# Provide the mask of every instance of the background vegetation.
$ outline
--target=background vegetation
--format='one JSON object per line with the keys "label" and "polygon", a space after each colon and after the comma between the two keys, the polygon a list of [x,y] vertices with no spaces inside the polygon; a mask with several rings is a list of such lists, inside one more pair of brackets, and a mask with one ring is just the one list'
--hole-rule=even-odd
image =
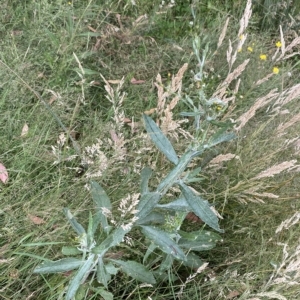
{"label": "background vegetation", "polygon": [[[0,185],[0,297],[4,299],[61,299],[72,274],[37,275],[32,272],[43,258],[58,259],[62,257],[61,245],[76,245],[76,239],[61,210],[67,206],[82,224],[87,224],[89,211],[93,211],[92,197],[85,187],[91,178],[102,184],[116,208],[125,196],[137,193],[136,187],[143,167],[149,164],[158,176],[152,180],[153,187],[170,169],[168,163],[149,142],[143,129],[142,114],[146,112],[161,123],[160,115],[156,111],[158,99],[155,83],[157,74],[161,75],[165,88],[185,62],[189,65],[182,81],[182,95],[196,96],[200,89],[209,97],[221,90],[229,74],[249,58],[248,66],[225,86],[224,94],[216,95],[229,105],[219,121],[233,119],[238,138],[199,159],[191,168],[202,166],[201,181],[194,185],[213,204],[222,217],[221,227],[225,229],[222,243],[212,250],[200,253],[200,258],[210,264],[200,273],[178,266],[171,271],[180,279],[171,283],[167,280],[156,286],[145,286],[123,275],[109,283],[109,291],[118,299],[192,299],[299,299],[299,200],[299,165],[299,107],[297,103],[300,95],[299,78],[299,5],[294,1],[253,1],[253,13],[243,34],[249,34],[241,49],[236,48],[243,39],[239,33],[240,23],[247,1],[128,1],[49,1],[45,0],[7,1],[0,2],[0,79],[0,161],[8,170],[9,182]],[[201,80],[194,81],[194,73],[199,67],[192,45],[196,35],[200,40],[200,55],[209,42],[209,49]],[[181,154],[190,140],[175,130],[167,131],[177,151]],[[123,252],[136,251],[136,256],[145,246],[141,237],[131,235],[134,245],[130,251],[124,246]],[[103,78],[113,87],[119,102],[108,101]],[[79,147],[81,156],[65,134],[51,111],[57,115]],[[179,101],[173,112],[173,120],[178,123],[187,106]],[[185,226],[192,230],[203,226],[200,219],[185,219]],[[236,60],[232,66],[228,60],[229,39],[237,53]],[[77,299],[102,299],[92,291],[76,295]],[[181,125],[186,132],[193,132],[193,124],[189,118],[184,118],[187,122]],[[220,47],[218,41],[229,16],[228,28]],[[281,57],[283,40],[286,48],[294,42],[294,46]],[[117,87],[124,76],[124,84],[118,92]],[[225,159],[218,154],[233,154]]]}

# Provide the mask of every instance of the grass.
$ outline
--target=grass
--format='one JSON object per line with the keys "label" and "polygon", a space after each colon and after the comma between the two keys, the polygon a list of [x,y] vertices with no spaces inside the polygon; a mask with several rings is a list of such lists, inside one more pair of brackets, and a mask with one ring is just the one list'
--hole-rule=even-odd
{"label": "grass", "polygon": [[[90,195],[85,188],[88,180],[80,156],[68,161],[69,156],[77,154],[69,139],[58,150],[60,162],[53,152],[62,129],[45,106],[31,91],[38,92],[71,133],[83,152],[86,147],[102,141],[101,149],[107,158],[109,165],[96,180],[106,189],[116,208],[124,195],[135,193],[140,171],[144,165],[152,165],[158,177],[167,173],[166,161],[142,135],[141,113],[156,107],[157,97],[154,85],[156,75],[160,73],[166,86],[169,79],[168,74],[176,74],[185,62],[190,64],[183,81],[183,92],[190,95],[198,92],[189,73],[196,69],[196,60],[192,53],[192,41],[196,33],[215,46],[230,7],[221,2],[212,7],[207,3],[195,7],[196,18],[191,17],[189,5],[180,0],[173,8],[159,8],[160,1],[137,1],[135,6],[129,1],[77,1],[71,2],[53,1],[2,1],[0,23],[1,50],[0,58],[10,68],[0,67],[1,82],[0,91],[0,162],[6,166],[10,176],[8,184],[0,186],[0,297],[4,299],[60,299],[70,279],[70,274],[40,276],[31,272],[41,259],[57,259],[62,257],[60,243],[76,245],[75,238],[62,213],[63,207],[68,207],[84,224],[93,205]],[[290,245],[289,253],[296,253],[299,242],[298,224],[275,235],[276,227],[299,210],[298,197],[299,176],[297,172],[284,172],[260,181],[252,178],[272,165],[298,158],[299,154],[290,140],[297,137],[299,122],[290,127],[286,135],[278,136],[277,126],[285,124],[298,113],[297,98],[284,107],[290,113],[276,115],[272,110],[275,99],[268,106],[258,109],[254,117],[239,131],[237,140],[209,154],[212,158],[218,154],[234,153],[238,158],[204,170],[201,185],[195,185],[225,218],[220,225],[225,229],[224,242],[209,252],[200,253],[201,258],[209,263],[208,268],[191,280],[183,290],[182,299],[282,299],[299,299],[299,293],[295,287],[286,283],[276,284],[275,278],[295,275],[282,270],[269,282],[275,267],[283,261],[282,242]],[[255,43],[253,53],[244,49],[238,56],[235,67],[250,57],[251,61],[241,77],[241,84],[234,103],[229,106],[226,117],[236,119],[249,110],[258,98],[262,97],[276,86],[281,94],[299,81],[298,56],[279,63],[280,73],[258,87],[252,83],[272,72],[269,62],[260,61],[258,55],[267,52],[269,59],[276,50],[273,38],[280,39],[278,31],[268,27],[260,32],[256,30],[258,23],[251,23],[247,43]],[[109,289],[117,299],[176,299],[182,285],[191,274],[181,268],[172,270],[181,280],[171,284],[165,281],[156,287],[144,287],[129,278],[122,277],[110,283]],[[215,57],[209,57],[205,66],[207,91],[211,95],[228,74],[226,58],[228,40],[237,41],[238,23],[243,11],[233,1],[232,20],[226,38]],[[107,100],[101,73],[106,80],[119,80],[124,76],[125,101],[119,107],[126,117],[139,123],[134,131],[127,125],[120,127],[112,118],[116,116],[113,104]],[[112,138],[112,129],[124,136],[126,155],[122,155],[106,141]],[[102,163],[94,157],[88,172],[96,173]],[[137,235],[134,239],[137,254],[145,246]],[[228,96],[232,95],[236,84],[234,79],[226,90]],[[178,113],[187,109],[180,103],[175,109],[175,119],[179,119]],[[181,136],[174,147],[182,150],[186,142]],[[21,136],[22,128],[26,123],[29,127],[28,134]],[[99,299],[96,293],[77,299]],[[145,80],[143,84],[130,84],[132,77],[138,80]],[[262,193],[273,193],[280,198],[263,197]],[[204,165],[210,161],[210,156],[196,162]],[[199,224],[185,224],[193,229]],[[147,19],[137,19],[144,14],[148,15]],[[185,129],[192,130],[189,123]],[[256,186],[260,189],[248,191]],[[254,20],[261,17],[256,13]],[[33,90],[28,89],[21,79]],[[82,74],[81,65],[86,73]]]}

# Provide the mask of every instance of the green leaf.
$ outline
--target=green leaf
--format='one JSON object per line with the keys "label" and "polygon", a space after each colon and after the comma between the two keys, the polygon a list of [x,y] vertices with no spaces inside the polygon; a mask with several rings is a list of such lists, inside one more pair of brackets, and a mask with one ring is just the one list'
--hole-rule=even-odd
{"label": "green leaf", "polygon": [[62,254],[69,256],[72,255],[78,255],[82,254],[82,251],[79,250],[75,247],[68,246],[64,246],[63,248],[62,246]]}
{"label": "green leaf", "polygon": [[87,293],[89,289],[90,288],[86,285],[83,285],[79,286],[79,287],[76,293],[74,300],[84,300]]}
{"label": "green leaf", "polygon": [[65,258],[60,260],[54,261],[48,261],[44,262],[36,267],[33,271],[33,273],[43,274],[52,273],[66,272],[71,270],[78,269],[83,263],[83,261],[79,259],[73,258]]}
{"label": "green leaf", "polygon": [[143,263],[145,263],[148,258],[151,254],[151,253],[159,246],[155,245],[152,241],[148,248],[145,254],[143,259]]}
{"label": "green leaf", "polygon": [[86,33],[77,34],[80,36],[88,36],[97,37],[103,35],[101,33],[97,32],[84,32]]}
{"label": "green leaf", "polygon": [[191,210],[191,209],[190,205],[189,205],[184,197],[181,197],[169,203],[165,204],[159,204],[155,206],[158,208],[167,210],[180,211],[187,212]]}
{"label": "green leaf", "polygon": [[118,245],[123,241],[125,234],[129,232],[132,229],[128,229],[124,230],[122,227],[118,227],[120,228],[115,229],[100,245],[95,247],[92,249],[92,253],[99,254],[97,255],[103,256],[110,248]]}
{"label": "green leaf", "polygon": [[89,221],[87,233],[87,247],[90,248],[94,242],[94,230],[93,232],[94,224],[94,219],[92,215],[91,210],[89,213]]}
{"label": "green leaf", "polygon": [[156,124],[149,116],[145,115],[143,115],[144,120],[145,124],[145,127],[150,137],[160,151],[172,162],[176,165],[177,165],[178,161],[179,161],[175,151],[172,145]]}
{"label": "green leaf", "polygon": [[[83,75],[95,75],[99,75],[99,72],[89,69],[85,68],[74,68],[73,70]],[[82,70],[83,72],[83,74],[82,74]]]}
{"label": "green leaf", "polygon": [[64,208],[63,210],[70,223],[72,227],[76,232],[79,236],[86,234],[85,230],[81,224],[77,222],[77,221],[72,214],[68,208]]}
{"label": "green leaf", "polygon": [[119,268],[117,268],[111,263],[106,263],[105,266],[105,268],[108,274],[112,275],[116,275],[119,270]]}
{"label": "green leaf", "polygon": [[129,276],[139,281],[150,284],[156,284],[156,281],[152,273],[143,265],[134,261],[111,260],[111,261],[120,266],[123,271]]}
{"label": "green leaf", "polygon": [[110,274],[108,273],[107,272],[102,259],[101,257],[98,258],[97,269],[97,280],[98,282],[103,284],[104,286],[104,287],[108,288],[108,282],[111,278]]}
{"label": "green leaf", "polygon": [[158,270],[156,271],[154,271],[153,274],[154,274],[156,279],[161,283],[162,282],[169,282],[167,283],[174,282],[180,280],[180,278],[174,274],[170,272],[163,272],[163,273]]}
{"label": "green leaf", "polygon": [[232,132],[226,132],[227,128],[221,128],[217,133],[213,135],[209,142],[209,147],[212,147],[223,142],[226,142],[232,140],[236,138],[236,135]]}
{"label": "green leaf", "polygon": [[164,258],[160,264],[158,272],[163,273],[165,271],[170,270],[172,266],[174,261],[174,257],[172,255],[168,254],[166,254]]}
{"label": "green leaf", "polygon": [[218,222],[218,218],[214,212],[210,209],[210,206],[208,202],[197,195],[187,186],[181,181],[180,180],[179,185],[181,190],[187,202],[190,206],[193,212],[204,222],[209,226],[219,232],[224,232],[224,230],[220,229]]}
{"label": "green leaf", "polygon": [[164,224],[165,222],[165,216],[163,214],[156,212],[152,212],[145,217],[141,219],[137,220],[136,225],[140,225],[157,224]]}
{"label": "green leaf", "polygon": [[213,232],[209,231],[199,230],[200,231],[188,232],[180,231],[178,232],[182,238],[178,241],[178,245],[184,249],[188,250],[197,251],[202,251],[209,250],[215,247],[217,242],[221,240],[221,237],[217,234]]}
{"label": "green leaf", "polygon": [[86,232],[82,225],[79,223],[77,221],[68,208],[64,208],[63,210],[69,221],[72,227],[76,232],[79,236],[80,236],[87,233]]}
{"label": "green leaf", "polygon": [[104,300],[113,300],[113,296],[114,298],[113,294],[103,289],[101,289],[99,290],[98,288],[99,293]]}
{"label": "green leaf", "polygon": [[152,172],[151,168],[147,167],[145,167],[141,172],[141,195],[149,193],[148,184],[150,178],[152,174]]}
{"label": "green leaf", "polygon": [[155,244],[164,252],[171,255],[176,258],[176,259],[185,261],[186,257],[184,253],[175,241],[172,240],[169,235],[165,232],[150,226],[140,226],[142,227],[142,231],[147,238],[148,238]]}
{"label": "green leaf", "polygon": [[171,171],[160,183],[157,188],[157,192],[158,192],[162,195],[164,195],[169,189],[172,186],[176,183],[186,168],[193,158],[203,153],[205,149],[203,147],[199,147],[199,148],[200,149],[196,150],[191,149],[186,151],[181,157],[178,163]]}
{"label": "green leaf", "polygon": [[138,212],[136,215],[140,220],[146,217],[153,209],[157,204],[159,201],[161,197],[161,194],[157,192],[152,192],[145,194],[141,195],[141,198],[138,204],[137,208]]}
{"label": "green leaf", "polygon": [[203,265],[203,261],[194,253],[193,252],[189,252],[187,255],[187,261],[182,263],[184,264],[182,265],[184,265],[193,269],[197,269]]}
{"label": "green leaf", "polygon": [[90,285],[89,288],[90,290],[94,292],[93,295],[93,297],[90,299],[99,299],[94,296],[101,295],[99,296],[103,297],[100,299],[102,300],[102,298],[105,300],[113,300],[113,294],[109,292],[102,287],[94,287]]}
{"label": "green leaf", "polygon": [[93,200],[96,206],[97,212],[99,215],[101,224],[105,232],[108,234],[111,228],[108,223],[107,218],[103,213],[102,208],[105,208],[111,211],[112,207],[110,200],[108,196],[104,190],[97,182],[91,181],[91,191]]}
{"label": "green leaf", "polygon": [[73,278],[70,282],[65,298],[67,300],[72,300],[76,293],[83,279],[87,277],[91,270],[94,263],[95,254],[94,256],[93,254],[89,256],[89,257],[82,265]]}

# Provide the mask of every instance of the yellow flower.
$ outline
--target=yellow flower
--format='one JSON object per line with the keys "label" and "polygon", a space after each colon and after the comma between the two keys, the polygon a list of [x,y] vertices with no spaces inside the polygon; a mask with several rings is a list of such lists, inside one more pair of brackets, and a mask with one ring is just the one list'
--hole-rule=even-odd
{"label": "yellow flower", "polygon": [[263,60],[267,60],[267,55],[263,54],[260,54],[260,59]]}
{"label": "yellow flower", "polygon": [[240,53],[241,51],[242,53],[242,48],[240,48],[236,51]]}
{"label": "yellow flower", "polygon": [[277,67],[273,67],[273,72],[274,74],[278,74],[279,72],[279,68]]}
{"label": "yellow flower", "polygon": [[253,52],[253,48],[249,46],[247,49],[249,52]]}
{"label": "yellow flower", "polygon": [[239,39],[242,40],[244,39],[244,34],[243,34],[239,36]]}
{"label": "yellow flower", "polygon": [[279,48],[282,46],[282,43],[279,41],[276,42],[276,47]]}

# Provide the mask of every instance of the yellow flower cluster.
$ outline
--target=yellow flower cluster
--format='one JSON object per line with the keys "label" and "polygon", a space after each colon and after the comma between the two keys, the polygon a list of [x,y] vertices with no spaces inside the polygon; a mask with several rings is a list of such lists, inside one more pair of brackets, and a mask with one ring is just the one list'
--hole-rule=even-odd
{"label": "yellow flower cluster", "polygon": [[279,72],[279,68],[277,67],[273,67],[273,72],[274,74],[278,74]]}
{"label": "yellow flower cluster", "polygon": [[[259,59],[263,61],[267,61],[268,57],[267,54],[262,53],[259,55]],[[249,45],[247,48],[247,51],[251,53],[254,52],[254,48],[251,46],[254,46],[254,43],[252,43],[250,47]],[[279,68],[276,66],[274,66],[273,69],[273,73],[275,74],[279,74]],[[282,45],[281,41],[277,41],[275,44],[277,48],[281,48],[282,46]],[[240,38],[238,39],[242,40],[244,39],[244,35],[242,35],[238,37]],[[240,48],[236,51],[238,52],[242,52],[242,48]]]}
{"label": "yellow flower cluster", "polygon": [[261,60],[262,60],[266,61],[267,59],[267,55],[265,54],[260,54],[260,56],[259,56]]}

